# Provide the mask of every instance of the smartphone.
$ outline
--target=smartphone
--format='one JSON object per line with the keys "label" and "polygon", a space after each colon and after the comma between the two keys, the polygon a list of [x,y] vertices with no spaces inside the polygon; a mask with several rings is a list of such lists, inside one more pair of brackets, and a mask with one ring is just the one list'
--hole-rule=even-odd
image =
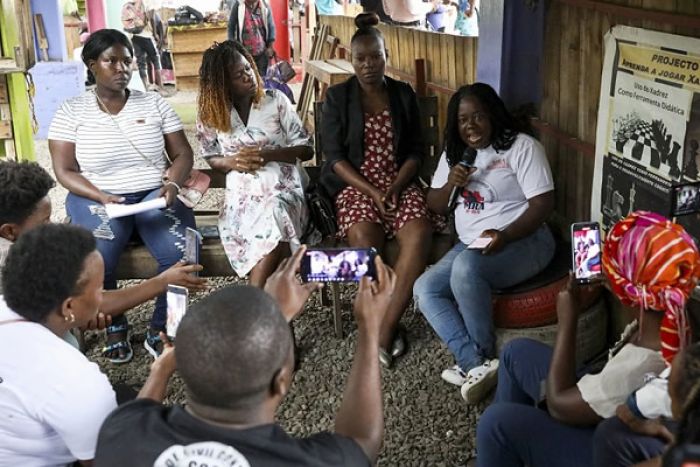
{"label": "smartphone", "polygon": [[673,186],[671,190],[672,196],[672,212],[671,217],[687,215],[700,212],[700,182],[695,182],[681,185]]}
{"label": "smartphone", "polygon": [[[199,264],[199,254],[201,246],[201,236],[197,230],[187,227],[185,235],[185,251],[182,259],[188,264]],[[198,275],[198,272],[193,272],[194,275]]]}
{"label": "smartphone", "polygon": [[484,249],[492,242],[493,238],[489,237],[478,237],[470,243],[467,247],[467,249]]}
{"label": "smartphone", "polygon": [[167,310],[166,332],[167,336],[173,339],[176,337],[176,333],[180,323],[186,312],[187,308],[188,294],[188,290],[184,287],[173,285],[168,285],[166,294]]}
{"label": "smartphone", "polygon": [[214,238],[215,239],[219,238],[219,233],[217,225],[205,225],[203,226],[199,226],[197,229],[200,234],[201,238],[206,239]]}
{"label": "smartphone", "polygon": [[301,276],[303,282],[358,282],[362,277],[367,276],[374,280],[376,279],[375,258],[378,252],[373,248],[311,248],[306,251],[301,264]]}
{"label": "smartphone", "polygon": [[601,251],[601,242],[600,227],[597,222],[572,223],[571,231],[572,265],[576,281],[579,283],[589,283],[602,276]]}

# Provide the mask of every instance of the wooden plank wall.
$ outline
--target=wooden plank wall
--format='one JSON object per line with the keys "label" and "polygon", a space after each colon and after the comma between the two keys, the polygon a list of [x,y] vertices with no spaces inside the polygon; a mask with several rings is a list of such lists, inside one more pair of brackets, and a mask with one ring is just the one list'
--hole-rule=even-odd
{"label": "wooden plank wall", "polygon": [[[619,16],[614,16],[586,8],[562,3],[558,0],[547,0],[547,13],[543,65],[543,100],[539,111],[543,120],[586,143],[595,144],[595,137],[603,55],[603,37],[612,26],[620,24],[700,38],[700,30],[676,27],[656,22],[632,20]],[[554,137],[543,133],[541,139],[546,148],[557,185],[557,206],[558,220],[563,230],[571,222],[589,219],[592,176],[594,167],[594,158],[563,145]],[[611,0],[603,2],[645,10],[662,11],[687,15],[700,15],[700,0]]]}
{"label": "wooden plank wall", "polygon": [[[409,28],[392,26],[382,24],[379,27],[384,35],[389,56],[387,65],[411,76],[415,76],[415,58],[425,58],[427,69],[428,93],[438,96],[439,112],[439,127],[443,128],[448,100],[454,90],[464,84],[474,83],[476,75],[477,38],[465,37],[436,33]],[[350,40],[356,29],[353,18],[345,16],[320,16],[320,23],[330,25],[332,35],[338,37],[342,46],[349,48]]]}

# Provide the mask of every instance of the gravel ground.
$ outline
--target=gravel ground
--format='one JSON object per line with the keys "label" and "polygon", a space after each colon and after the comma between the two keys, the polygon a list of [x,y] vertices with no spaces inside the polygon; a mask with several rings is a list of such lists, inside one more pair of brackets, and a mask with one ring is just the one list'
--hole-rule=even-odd
{"label": "gravel ground", "polygon": [[[442,465],[451,466],[464,465],[474,452],[474,432],[478,416],[486,405],[470,407],[463,402],[457,388],[441,381],[439,373],[454,362],[422,316],[411,307],[402,320],[408,331],[409,352],[397,361],[393,369],[383,371],[384,408],[386,423],[384,447],[378,464],[387,466]],[[287,431],[296,436],[303,436],[322,430],[330,430],[341,401],[342,393],[351,364],[356,341],[356,328],[351,313],[352,286],[342,290],[345,301],[344,320],[345,339],[339,340],[334,337],[330,308],[321,307],[318,294],[314,295],[294,325],[300,353],[300,368],[295,377],[293,388],[278,411],[278,420]],[[128,312],[132,330],[135,355],[131,364],[112,365],[98,355],[104,343],[104,335],[90,332],[86,337],[89,358],[97,362],[112,382],[123,382],[140,387],[145,380],[152,360],[142,346],[143,338],[153,306],[152,301]],[[65,189],[58,187],[52,191],[55,221],[61,221],[65,216],[64,205]],[[168,399],[172,404],[184,401],[183,384],[176,375],[170,385]],[[47,141],[36,141],[37,161],[50,170],[50,160]],[[239,282],[236,278],[214,278],[209,280],[213,288]],[[187,125],[186,133],[197,154],[198,145],[191,125]],[[221,194],[215,192],[206,202],[216,205]],[[192,97],[180,94],[170,99],[181,102]],[[204,165],[199,159],[195,165]]]}

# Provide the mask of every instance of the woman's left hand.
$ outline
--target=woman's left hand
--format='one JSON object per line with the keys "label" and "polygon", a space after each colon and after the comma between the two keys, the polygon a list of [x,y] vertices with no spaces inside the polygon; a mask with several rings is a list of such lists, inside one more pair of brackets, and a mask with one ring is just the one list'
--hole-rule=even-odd
{"label": "woman's left hand", "polygon": [[481,237],[489,237],[493,240],[482,250],[482,254],[487,255],[491,254],[496,253],[502,249],[506,245],[507,241],[503,232],[495,229],[490,229],[482,232]]}
{"label": "woman's left hand", "polygon": [[166,202],[166,207],[170,207],[175,201],[176,197],[178,193],[178,190],[176,186],[172,184],[166,184],[161,187],[160,191],[159,196],[164,197]]}

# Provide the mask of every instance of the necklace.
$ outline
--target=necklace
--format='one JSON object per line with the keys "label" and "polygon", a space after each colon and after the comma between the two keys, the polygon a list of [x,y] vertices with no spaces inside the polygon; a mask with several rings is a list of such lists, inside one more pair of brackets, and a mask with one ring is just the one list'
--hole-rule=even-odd
{"label": "necklace", "polygon": [[[109,110],[109,109],[104,102],[100,97],[95,88],[92,91],[95,96],[99,106],[108,114],[111,116],[115,115]],[[126,101],[125,100],[124,106],[126,105]],[[127,101],[128,99],[128,93],[127,95]]]}

